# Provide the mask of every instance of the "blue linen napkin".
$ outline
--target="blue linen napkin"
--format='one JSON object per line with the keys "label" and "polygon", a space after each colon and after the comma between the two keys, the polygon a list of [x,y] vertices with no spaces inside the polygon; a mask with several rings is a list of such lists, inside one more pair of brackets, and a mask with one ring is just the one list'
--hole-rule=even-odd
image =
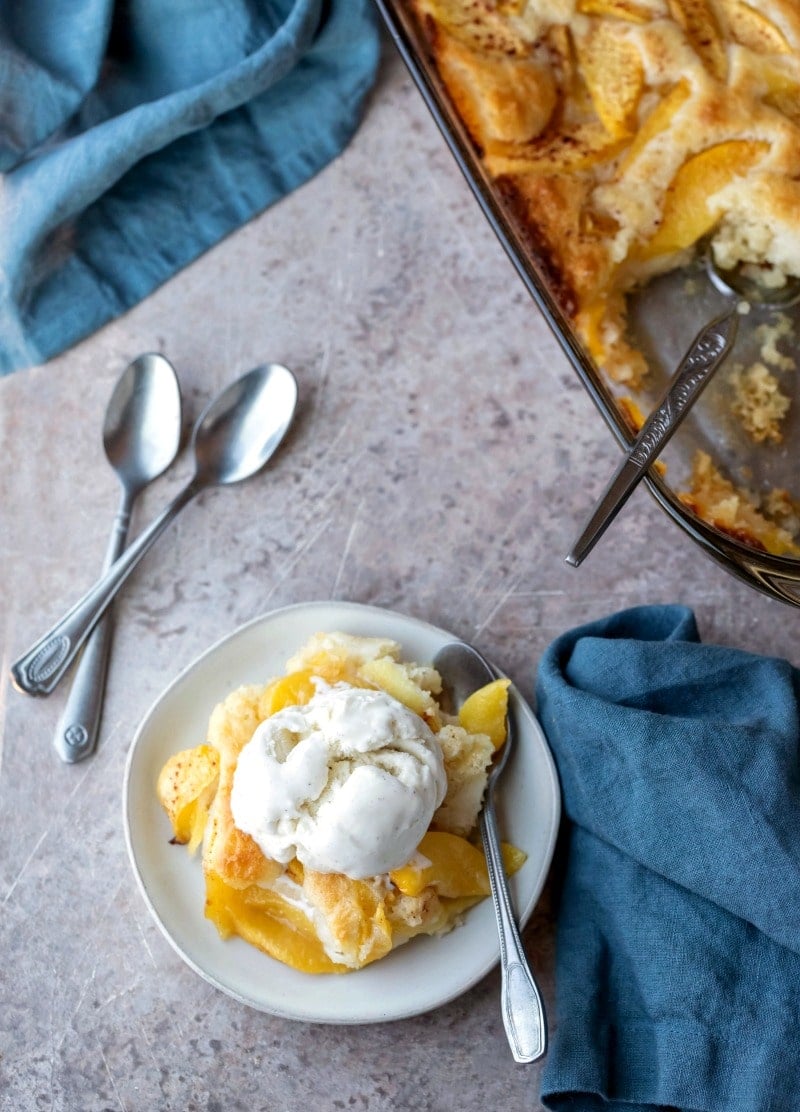
{"label": "blue linen napkin", "polygon": [[358,124],[364,98],[374,81],[379,55],[378,25],[368,0],[52,0],[11,0],[0,7],[0,328],[0,374],[47,359],[127,309],[217,241],[314,174],[344,147]]}
{"label": "blue linen napkin", "polygon": [[786,661],[700,643],[693,613],[679,605],[631,609],[560,636],[542,657],[537,682],[538,713],[557,761],[569,824],[566,869],[558,916],[556,972],[557,1025],[542,1080],[542,1098],[547,1107],[564,1112],[622,1109],[633,1112],[672,1108],[710,1112],[794,1112],[800,1105],[800,673]]}

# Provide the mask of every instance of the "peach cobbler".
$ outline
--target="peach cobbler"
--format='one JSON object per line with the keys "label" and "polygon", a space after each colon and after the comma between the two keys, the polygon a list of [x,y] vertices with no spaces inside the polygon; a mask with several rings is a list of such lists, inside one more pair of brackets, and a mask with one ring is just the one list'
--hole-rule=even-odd
{"label": "peach cobbler", "polygon": [[[469,697],[456,717],[442,709],[440,677],[432,667],[404,661],[397,642],[338,633],[318,634],[288,662],[285,675],[264,685],[237,688],[212,712],[205,744],[174,754],[161,771],[156,792],[172,824],[174,839],[194,852],[201,844],[206,893],[205,913],[225,939],[235,934],[286,964],[309,974],[355,970],[380,958],[417,934],[442,934],[457,924],[464,911],[490,893],[486,861],[473,836],[493,752],[504,743],[508,680],[497,680]],[[512,846],[503,846],[508,871],[519,869],[526,856]]]}
{"label": "peach cobbler", "polygon": [[[800,2],[794,0],[578,0],[407,0],[444,86],[506,211],[523,233],[551,291],[597,365],[618,389],[638,391],[647,375],[647,361],[626,333],[627,294],[656,276],[685,264],[699,251],[710,251],[719,268],[744,270],[765,286],[779,287],[800,274]],[[789,402],[766,358],[754,369],[740,368],[733,411],[755,443],[777,443]],[[771,533],[765,543],[751,514],[751,542],[775,549]],[[777,550],[800,552],[787,533]],[[700,463],[707,494],[709,470]]]}

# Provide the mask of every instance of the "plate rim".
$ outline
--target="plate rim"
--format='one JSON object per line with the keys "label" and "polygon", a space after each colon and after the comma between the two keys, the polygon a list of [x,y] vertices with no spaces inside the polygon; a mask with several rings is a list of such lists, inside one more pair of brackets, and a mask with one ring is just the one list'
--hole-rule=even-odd
{"label": "plate rim", "polygon": [[[350,614],[399,620],[422,632],[452,641],[464,639],[430,622],[391,608],[347,600],[316,599],[288,604],[256,615],[220,637],[188,663],[152,701],[140,719],[126,755],[122,789],[123,823],[127,856],[140,894],[149,912],[162,934],[181,959],[207,983],[238,1002],[265,1014],[294,1021],[320,1023],[327,1025],[361,1025],[379,1022],[391,1022],[423,1014],[449,1003],[471,989],[499,963],[499,950],[474,966],[460,982],[418,1006],[411,1005],[378,1015],[355,1016],[349,1012],[338,1017],[320,1015],[301,1007],[289,1010],[249,997],[221,979],[193,958],[173,935],[152,898],[134,846],[130,803],[137,753],[151,720],[162,706],[206,661],[229,643],[240,639],[255,627],[276,622],[296,614],[309,614],[315,611],[333,608]],[[520,710],[539,745],[548,776],[543,784],[553,816],[547,831],[538,874],[525,898],[518,922],[521,929],[531,916],[539,899],[551,866],[561,821],[561,794],[557,768],[544,732],[534,712],[512,681],[510,692],[519,719]],[[261,954],[266,962],[276,961],[265,954]],[[355,976],[357,972],[335,976]],[[387,633],[389,639],[400,639]],[[403,947],[394,953],[402,955]]]}

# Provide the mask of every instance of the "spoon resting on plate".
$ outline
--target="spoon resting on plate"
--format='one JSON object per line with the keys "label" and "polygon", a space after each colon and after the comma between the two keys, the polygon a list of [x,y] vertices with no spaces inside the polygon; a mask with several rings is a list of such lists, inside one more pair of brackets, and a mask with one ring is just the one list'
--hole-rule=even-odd
{"label": "spoon resting on plate", "polygon": [[[181,429],[181,396],[177,378],[171,363],[161,354],[149,353],[140,356],[127,367],[113,390],[104,419],[103,442],[105,453],[120,482],[121,498],[112,529],[103,569],[107,571],[125,549],[133,505],[141,491],[171,465],[178,452]],[[110,608],[94,627],[79,658],[69,696],[54,737],[55,752],[67,763],[75,763],[93,754],[97,744],[113,630]]]}
{"label": "spoon resting on plate", "polygon": [[[501,1014],[514,1061],[521,1063],[534,1062],[545,1054],[547,1042],[546,1019],[541,995],[527,959],[516,922],[503,863],[494,802],[494,790],[507,762],[514,743],[514,726],[512,713],[509,707],[506,740],[499,751],[490,770],[483,804],[479,817],[479,827],[485,853],[500,942],[501,992]],[[454,706],[459,707],[469,695],[497,678],[495,671],[473,647],[460,641],[446,645],[436,654],[433,663],[451,697]]]}
{"label": "spoon resting on plate", "polygon": [[760,282],[757,269],[745,267],[724,270],[717,265],[710,248],[704,253],[704,264],[711,283],[721,292],[736,299],[734,306],[702,329],[691,345],[660,401],[648,417],[594,508],[566,560],[571,566],[578,567],[600,539],[686,416],[714,373],[727,357],[734,344],[738,327],[739,306],[743,301],[764,309],[785,309],[800,301],[800,280],[791,278],[779,285],[767,284],[764,274]]}
{"label": "spoon resting on plate", "polygon": [[297,401],[297,384],[291,372],[279,364],[267,364],[256,368],[230,385],[209,404],[198,419],[192,438],[195,461],[195,473],[187,485],[75,606],[11,667],[12,681],[19,691],[34,695],[48,695],[62,678],[92,629],[139,561],[184,506],[202,491],[212,486],[236,483],[253,475],[261,469],[275,452],[292,423]]}

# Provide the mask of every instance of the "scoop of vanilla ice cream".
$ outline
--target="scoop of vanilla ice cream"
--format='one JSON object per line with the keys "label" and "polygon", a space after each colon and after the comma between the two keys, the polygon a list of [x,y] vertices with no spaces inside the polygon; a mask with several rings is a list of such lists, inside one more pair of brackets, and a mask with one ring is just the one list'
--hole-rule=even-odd
{"label": "scoop of vanilla ice cream", "polygon": [[420,717],[383,691],[357,688],[346,684],[326,685],[321,684],[308,705],[285,708],[263,721],[239,756],[231,793],[231,808],[235,826],[252,836],[266,856],[286,865],[295,855],[304,865],[316,871],[343,873],[354,879],[378,875],[403,865],[412,857],[447,789],[442,750],[435,735]]}

